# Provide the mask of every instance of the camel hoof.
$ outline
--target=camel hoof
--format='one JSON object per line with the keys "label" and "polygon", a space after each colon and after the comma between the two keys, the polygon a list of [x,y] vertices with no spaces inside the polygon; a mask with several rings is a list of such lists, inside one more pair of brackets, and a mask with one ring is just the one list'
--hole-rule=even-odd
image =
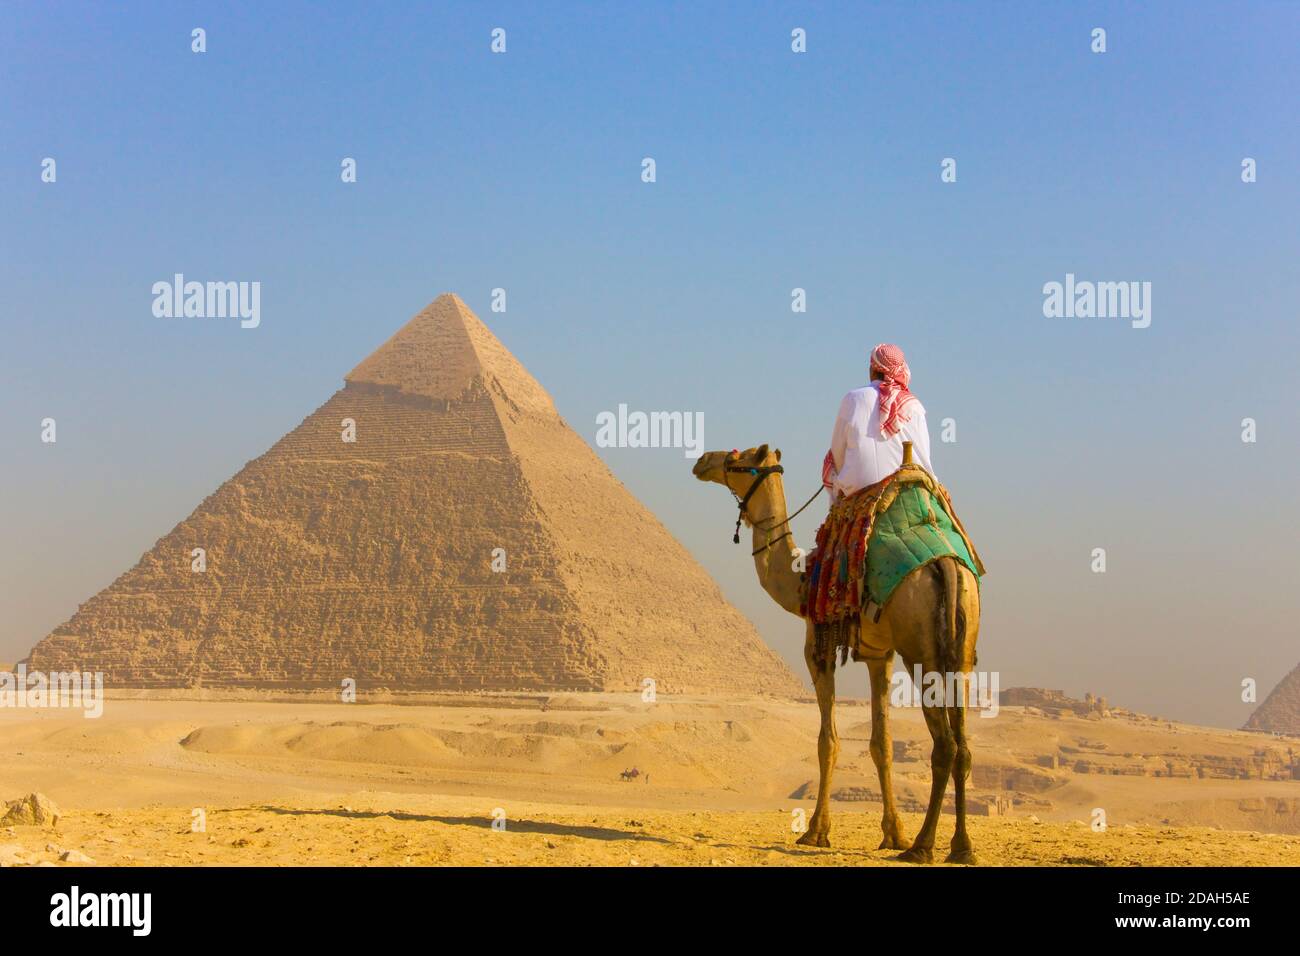
{"label": "camel hoof", "polygon": [[968,848],[962,849],[953,849],[945,859],[946,863],[969,865],[975,865],[977,861],[972,849]]}
{"label": "camel hoof", "polygon": [[830,847],[830,843],[828,833],[809,830],[802,835],[796,842],[799,846]]}
{"label": "camel hoof", "polygon": [[905,840],[900,835],[886,835],[878,847],[877,850],[897,850],[902,849],[907,845]]}
{"label": "camel hoof", "polygon": [[933,862],[933,852],[931,848],[927,847],[923,847],[913,846],[899,855],[896,859],[903,862],[919,864],[929,864]]}

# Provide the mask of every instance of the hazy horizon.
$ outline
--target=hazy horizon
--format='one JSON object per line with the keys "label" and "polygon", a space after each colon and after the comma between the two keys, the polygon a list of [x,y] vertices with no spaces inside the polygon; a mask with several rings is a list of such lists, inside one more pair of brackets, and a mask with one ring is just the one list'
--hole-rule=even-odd
{"label": "hazy horizon", "polygon": [[[1297,566],[1286,529],[1300,527],[1293,477],[1300,461],[1295,394],[1297,271],[1297,7],[1198,7],[1192,23],[1183,4],[977,10],[959,4],[790,14],[768,5],[644,10],[390,7],[344,13],[303,4],[109,8],[15,5],[0,36],[2,243],[5,488],[0,566],[0,661],[14,660],[119,575],[223,482],[326,401],[350,369],[442,291],[456,291],[551,394],[565,420],[594,448],[598,414],[627,407],[703,414],[705,450],[770,443],[781,448],[793,505],[815,491],[839,397],[865,380],[865,355],[879,341],[903,346],[932,428],[933,460],[987,566],[979,662],[1006,686],[1046,686],[1173,718],[1238,727],[1300,659],[1295,631],[1300,599],[1282,576]],[[698,484],[681,449],[595,448],[617,477],[681,540],[802,679],[803,626],[761,592],[746,548],[731,545],[734,505],[722,489]],[[152,287],[179,272],[194,280],[260,282],[260,321],[156,318]],[[1081,281],[1151,283],[1149,328],[1118,318],[1046,318],[1044,285]],[[794,525],[806,546],[826,508],[817,503]],[[865,668],[843,671],[840,693],[864,694]],[[57,419],[58,443],[40,442],[43,418]],[[508,30],[507,53],[490,52],[494,27]],[[1107,29],[1107,52],[1090,52],[1093,27]],[[207,52],[191,53],[192,28],[206,29]],[[793,28],[807,30],[807,53],[791,52]],[[1241,701],[1242,679],[1258,681],[1257,702]],[[357,182],[340,181],[343,159],[356,158]],[[807,312],[791,312],[792,289],[806,290]],[[507,311],[491,311],[494,288],[508,291]],[[57,160],[57,181],[42,182],[44,158]],[[656,182],[642,182],[643,158],[655,158]],[[1257,161],[1258,181],[1241,181],[1246,157]],[[1257,422],[1257,441],[1242,442],[1244,418]],[[942,160],[952,157],[958,180],[942,182]],[[1106,573],[1090,568],[1097,548],[1106,548]],[[943,420],[955,420],[956,442],[940,439]]]}

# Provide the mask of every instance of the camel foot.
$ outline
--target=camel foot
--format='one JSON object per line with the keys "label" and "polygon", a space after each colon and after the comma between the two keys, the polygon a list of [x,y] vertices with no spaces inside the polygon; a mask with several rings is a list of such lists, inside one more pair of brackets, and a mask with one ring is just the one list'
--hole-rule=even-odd
{"label": "camel foot", "polygon": [[946,863],[969,865],[975,865],[977,861],[972,849],[968,847],[959,849],[954,848],[945,859]]}
{"label": "camel foot", "polygon": [[896,859],[903,862],[922,864],[929,864],[933,862],[933,851],[931,847],[923,847],[914,845],[899,855]]}
{"label": "camel foot", "polygon": [[877,849],[882,850],[891,849],[900,850],[907,846],[907,842],[903,837],[901,833],[896,831],[886,831],[882,840]]}
{"label": "camel foot", "polygon": [[801,836],[796,842],[798,845],[818,847],[830,847],[830,843],[828,835],[828,831],[818,831],[810,829]]}

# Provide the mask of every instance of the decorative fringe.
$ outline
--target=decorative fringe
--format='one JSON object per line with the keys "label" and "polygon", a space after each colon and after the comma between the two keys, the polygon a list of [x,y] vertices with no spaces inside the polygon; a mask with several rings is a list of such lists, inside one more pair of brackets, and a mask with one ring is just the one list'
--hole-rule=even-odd
{"label": "decorative fringe", "polygon": [[812,618],[815,625],[838,622],[847,618],[856,619],[866,597],[865,564],[866,548],[877,503],[895,476],[891,476],[838,502],[831,509],[816,535],[816,547],[809,557],[809,569],[805,579],[806,592],[801,603],[801,613]]}
{"label": "decorative fringe", "polygon": [[820,670],[825,671],[834,670],[837,653],[839,658],[839,666],[846,664],[858,629],[858,621],[856,617],[847,616],[838,620],[814,626],[815,655],[814,660]]}

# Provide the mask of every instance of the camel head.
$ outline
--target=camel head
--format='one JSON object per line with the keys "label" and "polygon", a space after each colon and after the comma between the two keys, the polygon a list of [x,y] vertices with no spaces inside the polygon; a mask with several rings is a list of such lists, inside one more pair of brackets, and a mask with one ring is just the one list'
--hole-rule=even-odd
{"label": "camel head", "polygon": [[698,480],[723,484],[738,498],[745,499],[747,494],[762,473],[759,469],[772,468],[778,465],[781,459],[780,449],[770,451],[767,444],[741,451],[713,451],[704,453],[697,461],[693,468],[693,473]]}

